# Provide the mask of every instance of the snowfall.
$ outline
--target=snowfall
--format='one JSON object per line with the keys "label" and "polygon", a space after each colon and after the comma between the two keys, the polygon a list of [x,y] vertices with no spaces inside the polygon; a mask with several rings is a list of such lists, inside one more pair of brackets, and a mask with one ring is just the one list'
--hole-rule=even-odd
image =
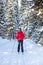
{"label": "snowfall", "polygon": [[18,54],[17,49],[18,43],[16,39],[15,40],[11,39],[12,40],[2,39],[0,36],[0,65],[43,65],[43,46],[38,43],[39,44],[37,44],[30,39],[24,39],[24,53],[21,52],[21,49],[19,53]]}

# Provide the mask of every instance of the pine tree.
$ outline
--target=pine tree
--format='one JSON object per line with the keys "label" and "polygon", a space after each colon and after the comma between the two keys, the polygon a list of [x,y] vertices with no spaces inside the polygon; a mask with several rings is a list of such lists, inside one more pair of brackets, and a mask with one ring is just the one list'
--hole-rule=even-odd
{"label": "pine tree", "polygon": [[4,36],[5,34],[5,28],[4,30],[5,26],[4,28],[5,20],[5,16],[4,9],[4,5],[2,0],[0,0],[0,36]]}
{"label": "pine tree", "polygon": [[10,37],[11,39],[13,32],[13,18],[12,11],[13,13],[12,7],[12,3],[10,1],[6,0],[6,5],[5,3],[6,10],[6,14],[5,12],[6,17],[6,21],[7,31],[6,33],[8,38]]}
{"label": "pine tree", "polygon": [[[6,11],[5,15],[6,17],[6,22],[7,30],[6,34],[8,35],[5,35],[9,38],[10,36],[10,38],[14,38],[15,36],[17,23],[17,4],[16,0],[15,1],[13,0],[6,0],[5,7]],[[13,3],[13,4],[12,5],[12,3]]]}
{"label": "pine tree", "polygon": [[[19,25],[25,33],[27,38],[28,37],[28,27],[29,27],[29,15],[31,11],[30,7],[32,6],[30,4],[32,4],[32,0],[30,1],[23,0],[21,1],[21,8],[20,8],[20,12],[19,12],[19,19],[21,20],[19,21]],[[29,4],[29,3],[31,3]]]}

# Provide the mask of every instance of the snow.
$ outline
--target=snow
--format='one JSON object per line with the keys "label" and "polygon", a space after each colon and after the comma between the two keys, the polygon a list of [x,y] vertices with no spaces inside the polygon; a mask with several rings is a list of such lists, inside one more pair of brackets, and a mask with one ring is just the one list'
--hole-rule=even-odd
{"label": "snow", "polygon": [[16,39],[15,40],[11,39],[12,40],[2,39],[0,36],[0,65],[43,65],[43,46],[42,46],[39,44],[35,44],[32,40],[28,39],[25,39],[24,42],[24,53],[22,54],[21,50],[19,54],[17,51],[17,47],[18,43]]}
{"label": "snow", "polygon": [[21,5],[21,0],[18,0],[18,7],[20,11]]}
{"label": "snow", "polygon": [[39,9],[39,13],[37,15],[38,17],[41,13],[41,12]]}
{"label": "snow", "polygon": [[43,27],[42,25],[39,29],[35,29],[41,32],[43,31]]}

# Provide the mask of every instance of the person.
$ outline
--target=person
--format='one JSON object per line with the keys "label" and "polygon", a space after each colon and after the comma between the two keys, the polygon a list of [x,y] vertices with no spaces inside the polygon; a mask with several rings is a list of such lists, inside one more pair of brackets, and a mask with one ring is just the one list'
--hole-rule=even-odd
{"label": "person", "polygon": [[19,53],[20,49],[20,45],[21,47],[21,52],[24,52],[23,45],[23,40],[25,36],[20,27],[19,30],[16,35],[16,37],[18,41],[18,50],[17,50]]}

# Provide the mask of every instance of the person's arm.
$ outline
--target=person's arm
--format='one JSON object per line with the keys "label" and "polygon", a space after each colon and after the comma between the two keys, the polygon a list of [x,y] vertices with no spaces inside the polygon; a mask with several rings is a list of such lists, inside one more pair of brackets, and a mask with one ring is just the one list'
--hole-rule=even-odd
{"label": "person's arm", "polygon": [[25,39],[25,34],[23,32],[23,36]]}
{"label": "person's arm", "polygon": [[16,33],[16,39],[18,39],[18,33]]}

